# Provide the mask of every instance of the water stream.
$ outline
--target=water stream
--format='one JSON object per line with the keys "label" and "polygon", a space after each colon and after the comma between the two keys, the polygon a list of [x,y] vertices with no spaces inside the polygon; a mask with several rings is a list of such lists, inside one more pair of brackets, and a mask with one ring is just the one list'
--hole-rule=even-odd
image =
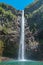
{"label": "water stream", "polygon": [[22,10],[22,17],[21,28],[21,34],[20,41],[19,50],[19,54],[18,59],[20,60],[24,60],[24,52],[25,54],[24,49],[24,35],[25,37],[24,32],[24,27],[25,29],[24,23],[25,25],[24,20],[24,10]]}

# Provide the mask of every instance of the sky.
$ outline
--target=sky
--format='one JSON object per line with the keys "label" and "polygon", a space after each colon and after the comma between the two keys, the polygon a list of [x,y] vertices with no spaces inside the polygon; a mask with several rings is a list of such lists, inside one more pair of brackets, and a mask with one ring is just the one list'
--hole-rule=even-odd
{"label": "sky", "polygon": [[0,0],[1,3],[4,3],[12,6],[18,10],[24,10],[24,8],[28,5],[29,5],[33,2],[35,1],[33,0]]}

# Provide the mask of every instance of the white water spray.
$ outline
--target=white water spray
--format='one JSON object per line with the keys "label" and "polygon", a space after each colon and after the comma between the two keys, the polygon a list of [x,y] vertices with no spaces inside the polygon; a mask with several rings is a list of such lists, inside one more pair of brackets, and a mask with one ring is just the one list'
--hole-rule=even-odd
{"label": "white water spray", "polygon": [[21,35],[19,48],[19,58],[18,56],[19,60],[24,60],[24,23],[25,25],[24,20],[24,10],[22,10],[22,17],[21,28]]}

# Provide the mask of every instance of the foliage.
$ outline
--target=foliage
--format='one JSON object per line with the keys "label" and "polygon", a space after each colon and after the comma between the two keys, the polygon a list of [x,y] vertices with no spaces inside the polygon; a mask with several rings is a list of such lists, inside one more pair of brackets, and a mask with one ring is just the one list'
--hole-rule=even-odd
{"label": "foliage", "polygon": [[7,27],[5,25],[2,30],[6,35],[7,33]]}
{"label": "foliage", "polygon": [[1,57],[4,49],[4,43],[0,38],[0,55]]}
{"label": "foliage", "polygon": [[0,8],[0,14],[4,14],[5,12],[5,11],[1,6]]}

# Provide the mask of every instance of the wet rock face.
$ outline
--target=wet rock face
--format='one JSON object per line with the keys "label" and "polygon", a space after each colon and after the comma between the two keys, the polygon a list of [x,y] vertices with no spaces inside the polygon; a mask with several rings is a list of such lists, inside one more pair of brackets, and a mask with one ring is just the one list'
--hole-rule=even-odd
{"label": "wet rock face", "polygon": [[[29,7],[30,8],[26,7],[28,8],[25,8],[25,57],[26,59],[39,60],[43,60],[43,0],[41,1],[42,0],[37,0],[39,1]],[[1,11],[0,16],[0,40],[4,42],[3,45],[4,51],[3,49],[2,56],[4,56],[16,59],[18,58],[18,54],[19,46],[20,39],[21,27],[21,11],[16,10],[10,6],[4,7],[7,5],[2,4],[5,6],[1,6],[0,4],[0,7],[2,7],[1,10],[5,11],[2,13]],[[10,9],[10,14],[9,12]],[[7,14],[6,12],[7,10]],[[10,15],[11,14],[13,15]]]}
{"label": "wet rock face", "polygon": [[[36,54],[38,50],[37,51],[39,43],[36,41],[34,37],[32,32],[31,32],[29,27],[28,22],[25,23],[28,23],[24,25],[26,25],[25,28],[25,57],[28,59],[35,59],[34,54],[35,56],[35,52]],[[32,56],[33,56],[33,57],[32,58]]]}
{"label": "wet rock face", "polygon": [[[10,58],[18,59],[18,48],[19,48],[19,41],[20,41],[20,16],[19,16],[19,10],[17,14],[17,11],[15,11],[15,9],[13,10],[13,8],[12,7],[10,7],[9,6],[5,8],[1,6],[1,4],[0,5],[2,12],[4,9],[5,13],[3,13],[1,12],[1,17],[0,17],[0,39],[1,41],[5,42],[3,43],[3,51],[2,51],[2,55],[0,55],[5,57],[10,57]],[[2,4],[3,5],[6,6],[6,5]],[[9,11],[9,10],[11,10]],[[15,14],[13,15],[13,14]],[[14,11],[14,12],[13,12]],[[3,14],[3,15],[2,14]],[[11,15],[10,15],[11,14]],[[17,16],[16,16],[17,15]],[[0,44],[1,44],[1,43]]]}
{"label": "wet rock face", "polygon": [[[30,5],[30,7],[25,8],[25,16],[27,19],[25,30],[25,41],[26,47],[25,45],[26,49],[25,47],[26,52],[25,50],[26,54],[25,52],[26,56],[27,59],[38,60],[43,60],[43,56],[42,58],[43,54],[43,49],[42,51],[43,47],[42,49],[43,45],[43,40],[42,42],[43,38],[43,18],[42,20],[43,16],[42,18],[43,14],[43,1],[39,0],[34,4]],[[40,55],[40,59],[39,57]]]}
{"label": "wet rock face", "polygon": [[15,32],[14,30],[11,34],[11,32],[7,35],[5,37],[5,46],[6,46],[4,51],[3,52],[3,56],[7,56],[15,59],[18,59],[18,53],[19,47],[20,35],[20,23],[18,19],[16,19],[18,20],[14,22],[16,22],[16,26],[17,26],[15,30]]}
{"label": "wet rock face", "polygon": [[[19,48],[20,36],[21,28],[20,30],[21,26],[21,11],[17,11],[13,8],[9,6],[7,7],[5,7],[5,8],[1,6],[2,5],[7,6],[4,4],[0,4],[1,10],[2,8],[2,12],[3,11],[4,8],[5,13],[6,14],[3,13],[3,16],[1,11],[1,15],[2,15],[0,18],[0,41],[1,39],[4,43],[3,44],[3,49],[5,50],[2,51],[2,55],[0,56],[7,57],[17,59],[18,59],[18,54]],[[11,14],[11,15],[10,16],[10,14]]]}
{"label": "wet rock face", "polygon": [[[35,34],[34,33],[30,31],[30,29],[28,25],[25,25],[28,27],[25,27],[25,56],[27,59],[36,60],[43,60],[43,56],[42,58],[43,54],[43,40],[42,42],[43,38],[43,34],[42,31],[38,32]],[[39,57],[40,55],[40,59]],[[28,22],[27,21],[27,23],[28,23]]]}
{"label": "wet rock face", "polygon": [[[4,41],[4,44],[3,45],[4,45],[4,50],[3,49],[2,56],[4,56],[4,57],[10,57],[10,58],[14,58],[17,59],[18,58],[18,47],[19,47],[19,41],[21,41],[19,40],[20,38],[19,22],[18,21],[15,21],[15,26],[14,26],[14,23],[13,26],[10,28],[11,29],[11,31],[8,31],[8,33],[6,34],[4,33],[3,29],[2,31],[0,31],[0,40]],[[12,28],[13,27],[13,29]],[[15,27],[15,28],[14,27]],[[9,28],[8,28],[9,29]]]}

